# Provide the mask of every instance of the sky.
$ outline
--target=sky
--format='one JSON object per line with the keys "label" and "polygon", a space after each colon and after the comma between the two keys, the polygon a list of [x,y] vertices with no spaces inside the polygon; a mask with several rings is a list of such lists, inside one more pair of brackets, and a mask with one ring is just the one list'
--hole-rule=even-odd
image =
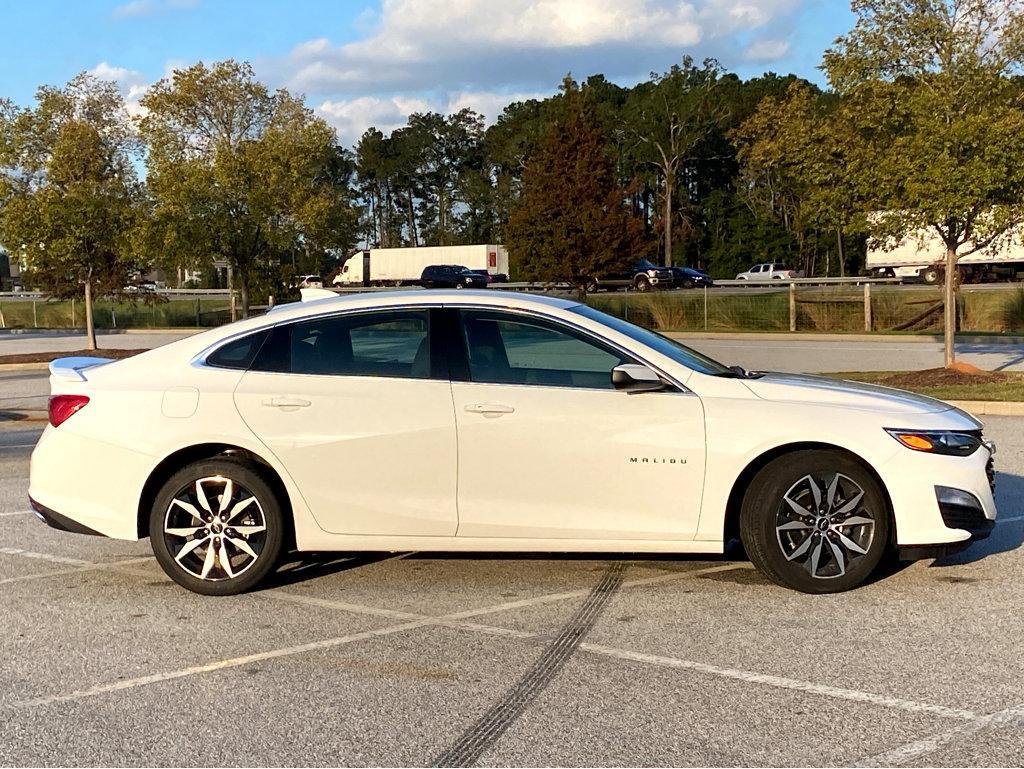
{"label": "sky", "polygon": [[448,113],[470,106],[492,121],[510,101],[550,95],[569,71],[580,81],[597,72],[626,87],[666,69],[686,56],[717,58],[725,68],[747,78],[768,71],[796,74],[823,84],[819,66],[824,49],[853,25],[847,0],[334,0],[5,0],[0,38],[0,96],[28,106],[39,84],[61,85],[83,70],[118,83],[132,111],[147,86],[182,66],[231,58],[249,61],[262,81],[305,95],[309,105],[337,129],[341,142],[351,146],[370,124],[387,131],[404,123],[408,113],[431,110]]}

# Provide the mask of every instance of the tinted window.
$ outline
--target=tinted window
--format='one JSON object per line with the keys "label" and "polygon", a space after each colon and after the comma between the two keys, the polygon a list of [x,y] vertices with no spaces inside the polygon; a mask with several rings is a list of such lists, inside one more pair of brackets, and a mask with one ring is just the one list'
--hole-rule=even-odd
{"label": "tinted window", "polygon": [[249,367],[269,333],[265,330],[232,341],[220,347],[207,357],[206,361],[207,365],[235,369],[245,369]]}
{"label": "tinted window", "polygon": [[597,344],[575,331],[550,322],[504,313],[481,311],[463,311],[462,328],[468,352],[470,379],[475,382],[611,389],[611,370],[620,364],[633,361],[610,348]]}
{"label": "tinted window", "polygon": [[761,265],[754,265],[750,270],[751,273],[758,272],[762,271],[761,270]]}
{"label": "tinted window", "polygon": [[252,367],[256,370],[305,374],[415,378],[429,378],[431,374],[428,310],[386,312],[323,317],[279,327]]}
{"label": "tinted window", "polygon": [[597,321],[647,346],[692,370],[711,375],[729,374],[731,370],[718,362],[664,336],[640,327],[618,318],[604,313],[585,305],[579,305],[572,308],[572,312]]}

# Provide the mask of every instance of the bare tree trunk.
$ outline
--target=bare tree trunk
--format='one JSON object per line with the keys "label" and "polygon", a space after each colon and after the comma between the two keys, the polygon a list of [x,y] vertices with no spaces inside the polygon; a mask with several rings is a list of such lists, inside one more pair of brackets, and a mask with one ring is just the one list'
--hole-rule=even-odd
{"label": "bare tree trunk", "polygon": [[407,190],[406,193],[408,224],[410,232],[410,241],[412,246],[415,247],[419,246],[415,213],[411,190]]}
{"label": "bare tree trunk", "polygon": [[665,248],[664,265],[670,268],[673,264],[672,241],[672,199],[674,188],[672,173],[666,173],[664,183],[665,207],[664,222]]}
{"label": "bare tree trunk", "polygon": [[248,275],[244,270],[240,275],[239,285],[241,304],[241,314],[243,319],[249,317],[249,294]]}
{"label": "bare tree trunk", "polygon": [[84,295],[87,347],[88,350],[97,350],[97,345],[94,324],[91,285],[91,277],[84,282]]}
{"label": "bare tree trunk", "polygon": [[957,256],[955,248],[947,248],[945,271],[944,298],[944,352],[945,366],[950,368],[955,362],[956,299]]}
{"label": "bare tree trunk", "polygon": [[837,228],[836,232],[837,238],[838,257],[839,263],[839,271],[840,277],[845,277],[845,257],[844,252],[843,237],[841,228]]}

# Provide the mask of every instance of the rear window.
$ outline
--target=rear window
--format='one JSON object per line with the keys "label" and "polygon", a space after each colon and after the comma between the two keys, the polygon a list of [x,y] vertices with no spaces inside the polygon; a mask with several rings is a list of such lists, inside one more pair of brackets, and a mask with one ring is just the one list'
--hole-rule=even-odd
{"label": "rear window", "polygon": [[220,347],[207,357],[206,364],[215,367],[244,370],[248,368],[259,351],[267,337],[269,332],[264,330],[259,332],[245,336],[230,342]]}

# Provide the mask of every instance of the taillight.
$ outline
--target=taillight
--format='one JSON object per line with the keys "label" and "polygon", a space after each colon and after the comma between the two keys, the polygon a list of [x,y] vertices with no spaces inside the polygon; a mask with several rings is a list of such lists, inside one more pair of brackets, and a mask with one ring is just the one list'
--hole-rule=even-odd
{"label": "taillight", "polygon": [[49,422],[53,427],[57,427],[82,408],[89,403],[89,397],[82,395],[58,395],[49,397],[48,406],[48,412]]}

